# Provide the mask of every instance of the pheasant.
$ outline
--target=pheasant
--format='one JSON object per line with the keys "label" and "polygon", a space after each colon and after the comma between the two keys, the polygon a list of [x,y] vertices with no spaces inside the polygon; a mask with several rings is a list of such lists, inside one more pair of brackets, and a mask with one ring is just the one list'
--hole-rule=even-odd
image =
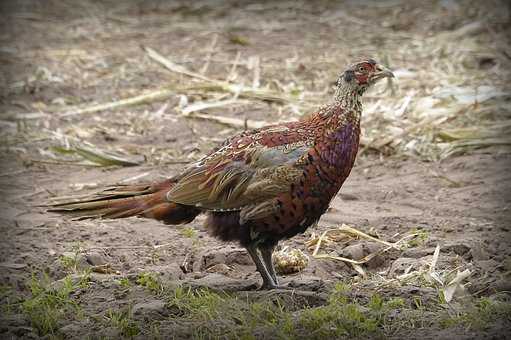
{"label": "pheasant", "polygon": [[271,125],[258,129],[242,132],[232,137],[177,175],[159,183],[135,185],[118,185],[104,190],[82,201],[56,204],[49,210],[84,218],[122,218],[134,216],[156,219],[166,224],[175,225],[188,223],[201,213],[207,214],[205,226],[209,233],[223,241],[236,241],[247,250],[263,280],[262,289],[274,289],[278,287],[278,281],[272,261],[273,250],[279,241],[302,233],[325,213],[332,199],[340,189],[353,167],[359,145],[360,121],[362,110],[360,99],[366,89],[382,78],[393,77],[393,73],[370,58],[351,65],[338,78],[333,101],[301,121]]}

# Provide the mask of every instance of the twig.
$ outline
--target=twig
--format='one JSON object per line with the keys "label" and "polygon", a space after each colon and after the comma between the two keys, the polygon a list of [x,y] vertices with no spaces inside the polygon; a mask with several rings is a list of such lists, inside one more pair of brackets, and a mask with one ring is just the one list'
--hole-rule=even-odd
{"label": "twig", "polygon": [[205,114],[199,113],[195,113],[186,117],[192,118],[196,118],[208,120],[216,122],[222,124],[242,129],[258,129],[269,124],[265,121],[244,120],[242,119],[222,116]]}
{"label": "twig", "polygon": [[8,176],[12,176],[21,174],[29,171],[27,169],[23,169],[21,170],[16,170],[16,171],[0,173],[0,177]]}
{"label": "twig", "polygon": [[[254,89],[240,84],[236,84],[209,78],[198,73],[191,71],[180,65],[176,64],[149,47],[145,47],[144,49],[152,59],[158,62],[170,71],[206,81],[209,84],[194,87],[190,87],[182,90],[190,90],[197,89],[215,91],[229,92],[242,97],[276,102],[285,103],[294,101],[293,99],[281,96],[271,91],[259,89]],[[235,58],[234,64],[238,63],[239,56],[238,55],[236,60]]]}
{"label": "twig", "polygon": [[203,66],[200,71],[200,74],[205,74],[210,64],[211,58],[218,40],[218,34],[215,33],[213,36],[212,40],[209,47],[208,48],[209,51],[206,57],[206,60]]}
{"label": "twig", "polygon": [[230,71],[227,77],[226,81],[229,82],[233,81],[235,80],[237,76],[236,71],[237,66],[238,66],[241,54],[242,53],[238,51],[234,60]]}
{"label": "twig", "polygon": [[325,230],[320,236],[318,240],[312,255],[314,257],[316,256],[320,248],[320,246],[324,237],[325,237],[328,232],[328,230]]}
{"label": "twig", "polygon": [[198,73],[193,72],[188,70],[184,67],[180,65],[174,63],[160,54],[154,50],[148,47],[142,47],[147,53],[150,58],[163,65],[164,67],[173,72],[189,76],[190,77],[196,78],[210,82],[217,82],[209,78]]}
{"label": "twig", "polygon": [[187,106],[183,108],[182,109],[181,111],[183,115],[187,116],[194,112],[201,111],[206,109],[215,108],[232,105],[238,104],[245,103],[245,101],[241,101],[234,99],[226,99],[228,100],[223,100],[207,102],[197,102]]}
{"label": "twig", "polygon": [[[318,259],[329,259],[338,260],[352,264],[355,269],[360,273],[365,273],[362,268],[355,266],[366,263],[376,256],[380,254],[388,251],[391,249],[397,249],[397,246],[405,240],[414,237],[419,234],[415,233],[403,237],[397,241],[393,243],[388,242],[378,239],[366,234],[346,225],[342,225],[339,229],[330,229],[324,232],[319,238],[312,256]],[[355,260],[343,257],[336,256],[324,254],[316,254],[319,250],[319,245],[324,237],[326,237],[326,234],[332,231],[341,231],[339,232],[355,235],[381,243],[388,246],[370,254],[359,260]]]}
{"label": "twig", "polygon": [[99,165],[83,163],[79,163],[68,161],[53,161],[43,160],[33,159],[29,159],[29,161],[39,163],[57,165],[68,165],[75,166],[94,167],[102,167]]}
{"label": "twig", "polygon": [[68,112],[57,114],[61,117],[67,117],[77,115],[97,112],[106,110],[115,109],[123,107],[130,106],[152,101],[164,99],[169,97],[175,94],[175,90],[169,89],[162,89],[158,90],[155,90],[145,94],[112,102],[100,104],[95,105],[83,108],[71,108]]}

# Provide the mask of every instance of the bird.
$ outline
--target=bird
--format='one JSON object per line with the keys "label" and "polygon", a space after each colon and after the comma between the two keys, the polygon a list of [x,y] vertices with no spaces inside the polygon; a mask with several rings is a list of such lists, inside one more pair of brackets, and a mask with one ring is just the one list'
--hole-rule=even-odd
{"label": "bird", "polygon": [[272,261],[272,254],[279,241],[293,237],[315,224],[326,211],[353,168],[360,142],[361,99],[365,91],[381,79],[395,77],[390,70],[369,57],[349,65],[340,75],[335,84],[335,92],[330,102],[299,121],[280,123],[241,132],[231,137],[176,175],[161,182],[131,185],[126,184],[110,186],[82,200],[54,204],[48,210],[81,218],[107,218],[114,219],[134,216],[154,219],[169,225],[178,225],[192,222],[199,214],[206,214],[205,227],[209,234],[225,242],[236,242],[247,250],[262,278],[262,284],[259,289],[266,290],[281,288]]}

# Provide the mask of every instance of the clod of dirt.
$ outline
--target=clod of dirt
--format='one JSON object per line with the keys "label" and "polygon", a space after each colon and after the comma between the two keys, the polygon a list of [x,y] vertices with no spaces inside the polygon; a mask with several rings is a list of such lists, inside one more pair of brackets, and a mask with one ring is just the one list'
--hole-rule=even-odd
{"label": "clod of dirt", "polygon": [[294,288],[306,291],[317,291],[322,289],[325,287],[325,283],[321,278],[314,276],[300,276],[289,281],[288,286],[288,287],[293,288]]}
{"label": "clod of dirt", "polygon": [[435,251],[435,247],[429,247],[425,248],[420,247],[416,248],[411,248],[406,250],[402,253],[402,257],[409,258],[414,258],[416,259],[424,257],[429,255],[433,255],[434,251]]}
{"label": "clod of dirt", "polygon": [[407,286],[404,286],[396,288],[389,288],[389,292],[385,292],[390,296],[395,297],[400,297],[410,301],[414,301],[414,298],[419,297],[423,305],[426,304],[436,303],[434,302],[438,300],[438,293],[436,289],[431,287],[423,287],[411,285]]}
{"label": "clod of dirt", "polygon": [[207,269],[215,265],[220,264],[224,264],[228,266],[233,264],[244,265],[251,265],[252,262],[248,254],[245,249],[242,248],[228,247],[223,246],[205,250],[198,255],[199,260],[194,262],[193,268],[195,272],[202,271]]}
{"label": "clod of dirt", "polygon": [[169,314],[164,302],[159,300],[154,300],[135,304],[132,309],[133,315],[143,315],[145,319],[151,319],[160,318]]}
{"label": "clod of dirt", "polygon": [[15,327],[12,331],[12,333],[19,337],[23,337],[27,339],[35,339],[39,338],[38,336],[33,333],[34,329],[30,327],[25,326],[21,326],[19,327]]}
{"label": "clod of dirt", "polygon": [[495,272],[497,268],[501,266],[502,265],[498,262],[492,259],[488,259],[490,260],[485,260],[479,261],[475,263],[476,267],[480,268],[482,272],[487,273],[487,274]]}
{"label": "clod of dirt", "polygon": [[364,249],[362,244],[361,243],[357,243],[346,247],[342,250],[340,255],[344,257],[350,258],[354,260],[361,260],[365,255]]}
{"label": "clod of dirt", "polygon": [[508,278],[502,278],[495,282],[494,286],[496,291],[503,292],[510,292],[511,290],[511,280]]}
{"label": "clod of dirt", "polygon": [[477,261],[483,261],[491,259],[488,253],[483,247],[479,246],[475,246],[470,249],[470,253],[472,260]]}
{"label": "clod of dirt", "polygon": [[[369,255],[377,252],[384,246],[376,242],[362,241],[355,244],[345,247],[340,253],[341,256],[349,258],[355,260],[360,260]],[[381,255],[377,255],[367,262],[366,264],[368,268],[373,269],[378,267],[382,265],[385,261]]]}
{"label": "clod of dirt", "polygon": [[217,273],[210,273],[201,278],[194,280],[190,280],[186,282],[193,287],[204,287],[209,288],[213,290],[234,291],[240,291],[253,290],[257,288],[258,284],[255,279],[233,279]]}
{"label": "clod of dirt", "polygon": [[27,264],[25,263],[19,263],[7,262],[4,262],[0,263],[0,268],[15,269],[22,269],[27,267]]}
{"label": "clod of dirt", "polygon": [[73,338],[77,336],[83,328],[83,327],[84,326],[77,322],[75,323],[70,323],[64,326],[59,329],[59,333],[62,333],[67,338]]}
{"label": "clod of dirt", "polygon": [[98,266],[105,265],[109,262],[104,254],[98,253],[99,252],[94,252],[86,255],[86,260],[90,265],[94,266]]}
{"label": "clod of dirt", "polygon": [[[142,272],[150,272],[158,275],[160,280],[164,283],[169,282],[181,280],[185,277],[185,275],[180,268],[178,263],[170,263],[166,265],[152,266],[146,270]],[[130,273],[126,275],[131,281],[135,282],[139,278],[140,272],[136,271]]]}
{"label": "clod of dirt", "polygon": [[441,252],[445,253],[452,252],[460,256],[465,256],[466,255],[470,256],[469,250],[470,251],[472,247],[469,244],[460,242],[448,242],[441,247]]}

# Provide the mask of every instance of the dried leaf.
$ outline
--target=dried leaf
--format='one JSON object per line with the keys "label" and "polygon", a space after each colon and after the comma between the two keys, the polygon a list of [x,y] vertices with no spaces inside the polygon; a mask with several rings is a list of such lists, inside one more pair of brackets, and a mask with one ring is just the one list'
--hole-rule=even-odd
{"label": "dried leaf", "polygon": [[75,143],[67,148],[57,146],[52,148],[52,150],[63,154],[74,154],[78,155],[87,160],[95,164],[102,166],[111,166],[115,165],[124,166],[132,166],[141,164],[143,161],[143,157],[130,157],[109,151],[102,150],[94,146],[78,145]]}
{"label": "dried leaf", "polygon": [[229,37],[229,41],[234,44],[245,46],[249,45],[250,44],[248,39],[239,35],[235,34],[230,34]]}

